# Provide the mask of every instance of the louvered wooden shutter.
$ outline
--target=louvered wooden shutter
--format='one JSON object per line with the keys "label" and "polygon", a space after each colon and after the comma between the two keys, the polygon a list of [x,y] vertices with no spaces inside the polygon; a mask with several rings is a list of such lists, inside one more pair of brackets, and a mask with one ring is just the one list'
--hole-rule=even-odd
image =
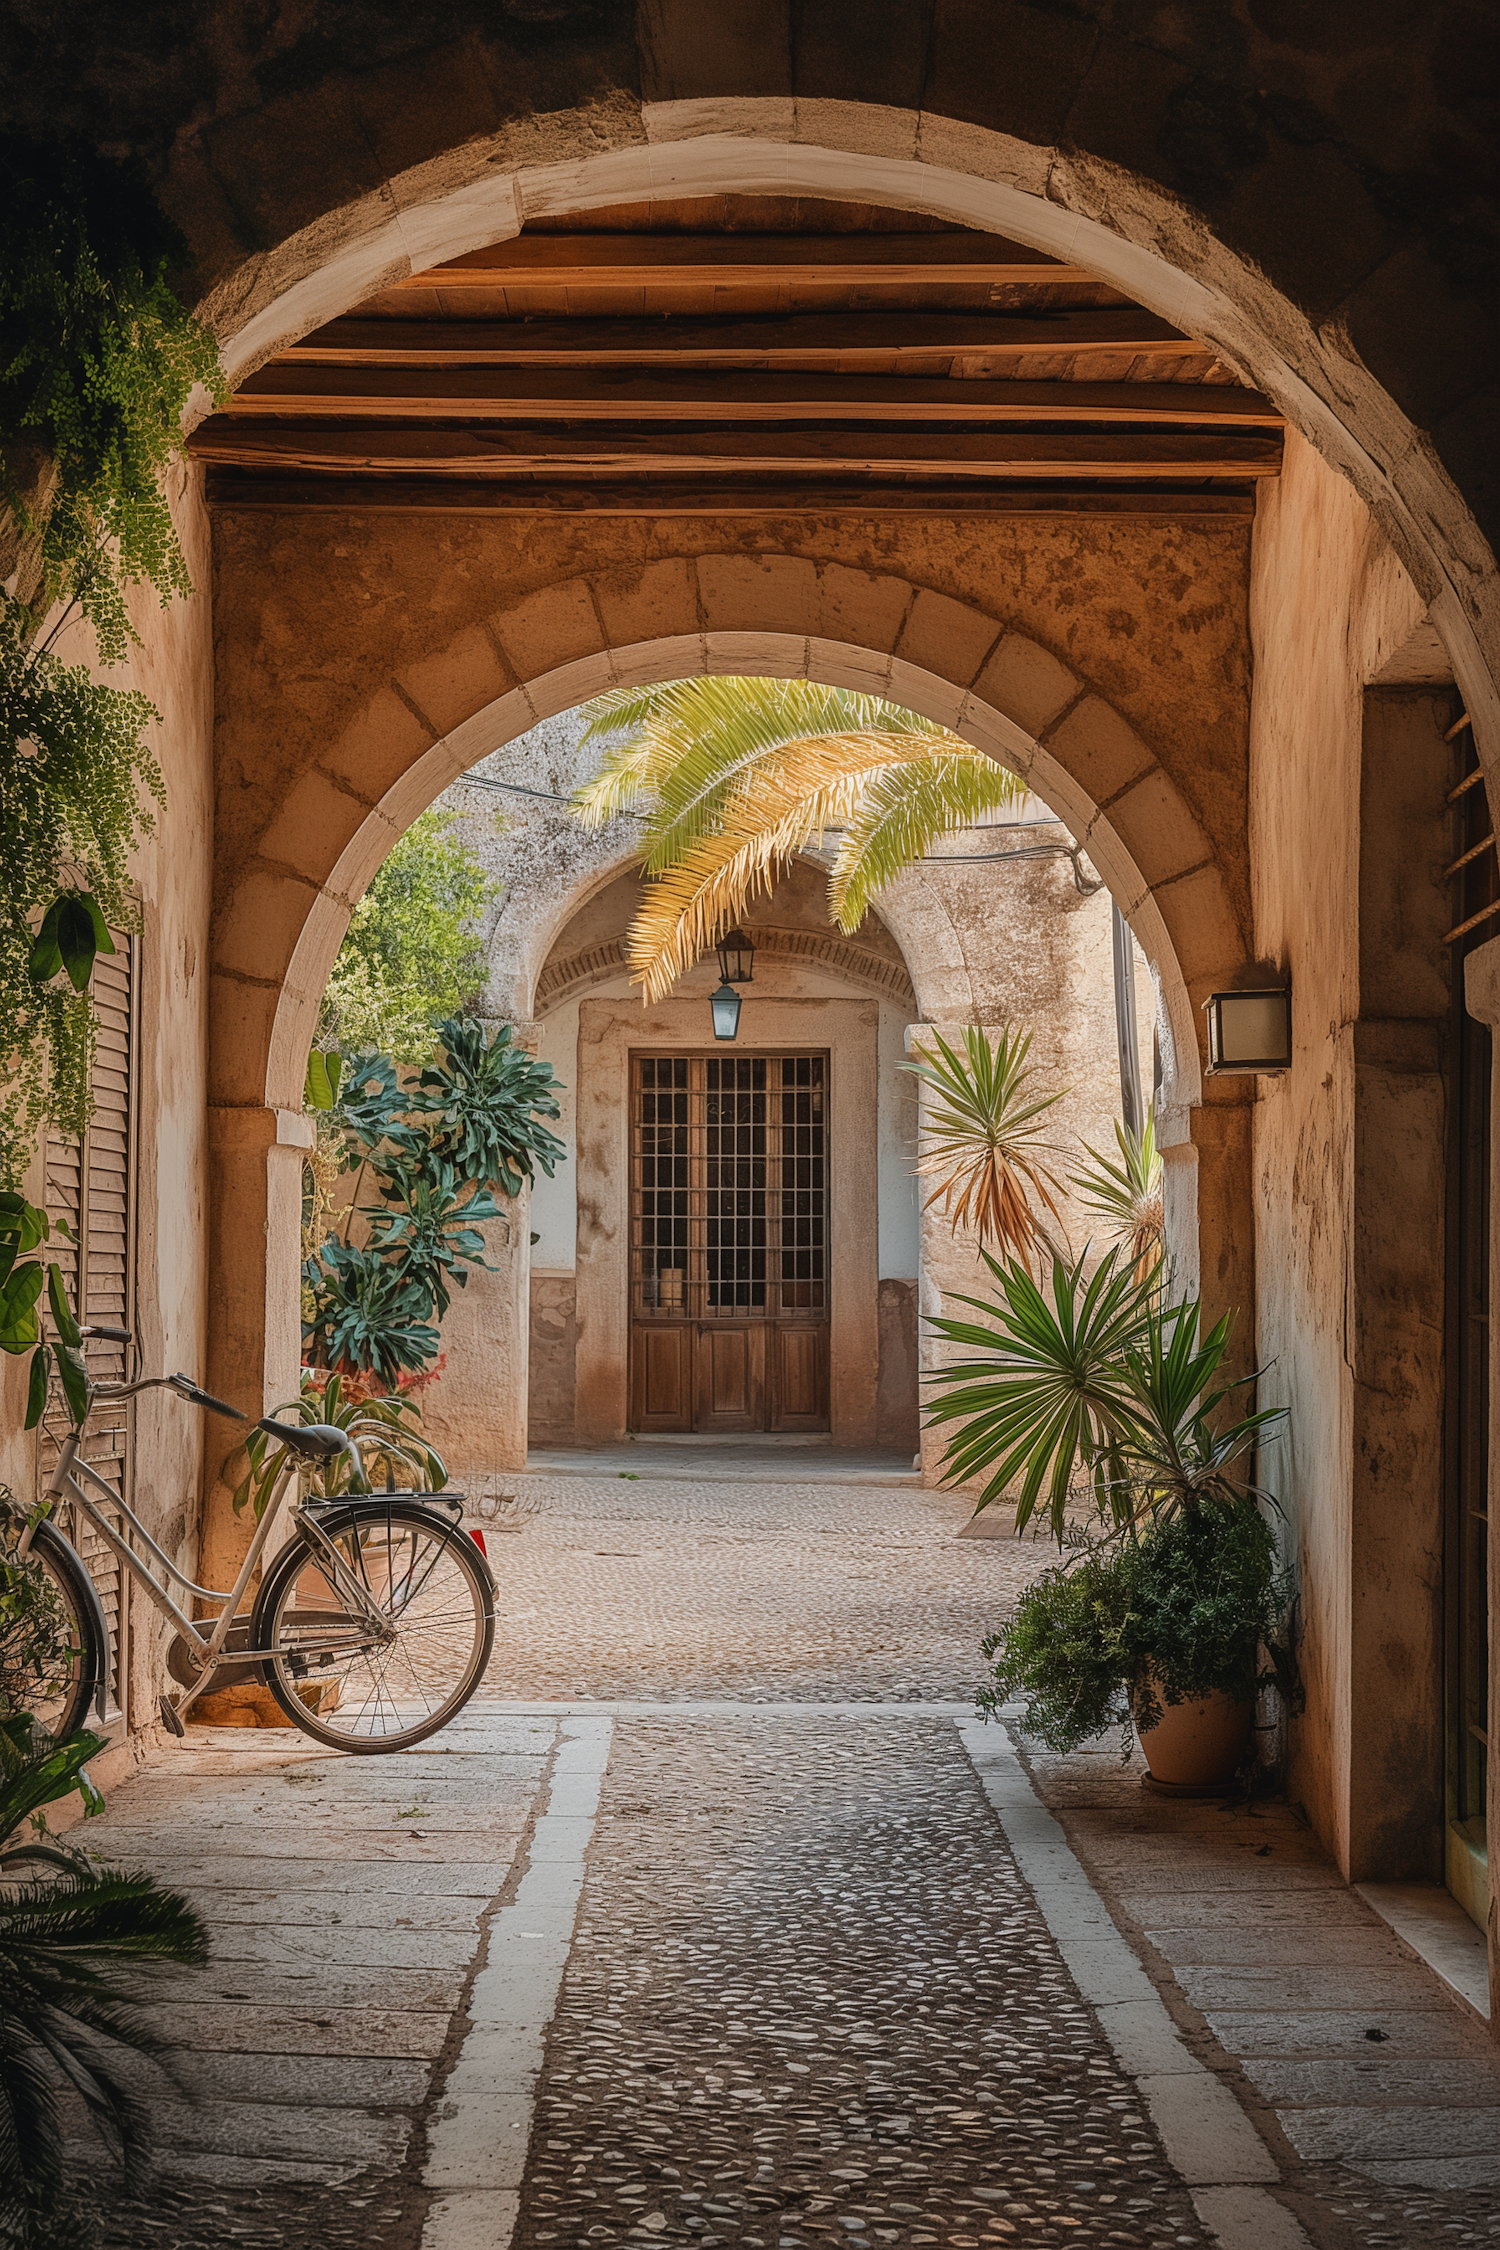
{"label": "louvered wooden shutter", "polygon": [[[93,1081],[94,1115],[82,1145],[50,1134],[46,1152],[46,1208],[54,1229],[50,1253],[61,1269],[81,1320],[130,1327],[134,1322],[135,1112],[138,1043],[136,1013],[137,939],[113,930],[116,953],[96,958],[92,987],[97,1033]],[[128,1685],[128,1599],[122,1566],[86,1519],[62,1526],[85,1554],[111,1629],[110,1716],[123,1715]],[[129,1406],[98,1410],[91,1419],[86,1459],[122,1497],[130,1497],[133,1414]],[[126,1346],[90,1339],[85,1352],[93,1376],[118,1381],[125,1374]],[[44,1427],[38,1452],[39,1484],[44,1484],[56,1462],[56,1445]],[[46,1418],[55,1430],[68,1425],[56,1395]],[[62,1236],[57,1222],[66,1222],[70,1235]]]}

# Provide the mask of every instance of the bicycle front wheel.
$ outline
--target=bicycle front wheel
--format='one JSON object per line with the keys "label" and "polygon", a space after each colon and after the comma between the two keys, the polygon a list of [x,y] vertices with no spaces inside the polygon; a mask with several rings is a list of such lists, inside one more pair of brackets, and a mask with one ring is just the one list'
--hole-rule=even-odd
{"label": "bicycle front wheel", "polygon": [[445,1518],[413,1501],[375,1499],[353,1503],[317,1518],[319,1528],[336,1552],[337,1561],[302,1531],[270,1566],[251,1625],[253,1646],[275,1652],[262,1664],[267,1685],[286,1715],[316,1740],[356,1754],[395,1751],[421,1741],[445,1725],[476,1691],[488,1664],[495,1632],[493,1579],[472,1540]]}

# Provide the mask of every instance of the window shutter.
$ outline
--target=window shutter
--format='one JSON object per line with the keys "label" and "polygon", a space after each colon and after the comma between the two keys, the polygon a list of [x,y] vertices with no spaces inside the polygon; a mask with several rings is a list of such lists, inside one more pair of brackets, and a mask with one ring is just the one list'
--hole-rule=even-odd
{"label": "window shutter", "polygon": [[[130,1327],[134,1325],[135,1107],[138,1072],[137,939],[115,929],[115,954],[97,956],[91,985],[97,1028],[93,1081],[94,1115],[81,1145],[49,1132],[46,1153],[46,1208],[53,1232],[48,1255],[59,1265],[80,1319]],[[128,1600],[123,1568],[102,1538],[82,1517],[62,1526],[85,1556],[105,1610],[111,1641],[108,1716],[123,1716],[128,1688]],[[91,1419],[86,1458],[92,1468],[124,1499],[131,1496],[133,1409],[122,1405],[97,1411]],[[96,1338],[85,1346],[90,1374],[102,1380],[121,1380],[126,1373],[127,1347]],[[41,1490],[57,1461],[57,1446],[44,1424],[38,1449],[38,1485]],[[67,1417],[55,1381],[46,1420],[56,1429],[67,1429]]]}

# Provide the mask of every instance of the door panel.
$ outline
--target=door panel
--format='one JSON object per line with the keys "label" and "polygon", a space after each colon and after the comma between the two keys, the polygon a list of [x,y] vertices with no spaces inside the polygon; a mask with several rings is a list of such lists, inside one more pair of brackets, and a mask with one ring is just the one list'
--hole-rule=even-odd
{"label": "door panel", "polygon": [[697,1350],[697,1388],[695,1428],[700,1431],[761,1429],[765,1427],[765,1327],[761,1324],[730,1325],[705,1323],[699,1327]]}
{"label": "door panel", "polygon": [[643,1430],[683,1430],[692,1428],[692,1330],[684,1325],[646,1327],[632,1339],[632,1427]]}
{"label": "door panel", "polygon": [[778,1431],[803,1431],[827,1428],[829,1412],[829,1336],[827,1326],[795,1325],[780,1323],[770,1331],[771,1350],[770,1429]]}
{"label": "door panel", "polygon": [[829,1422],[828,1086],[826,1056],[717,1052],[635,1056],[631,1065],[630,1389],[632,1427],[642,1430],[827,1429]]}

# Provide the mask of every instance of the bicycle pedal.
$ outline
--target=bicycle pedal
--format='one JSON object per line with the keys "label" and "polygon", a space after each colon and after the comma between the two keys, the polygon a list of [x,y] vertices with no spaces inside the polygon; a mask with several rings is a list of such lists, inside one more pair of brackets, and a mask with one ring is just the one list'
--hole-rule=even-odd
{"label": "bicycle pedal", "polygon": [[182,1720],[167,1694],[163,1692],[158,1699],[162,1721],[169,1732],[180,1740],[185,1738],[186,1730]]}

